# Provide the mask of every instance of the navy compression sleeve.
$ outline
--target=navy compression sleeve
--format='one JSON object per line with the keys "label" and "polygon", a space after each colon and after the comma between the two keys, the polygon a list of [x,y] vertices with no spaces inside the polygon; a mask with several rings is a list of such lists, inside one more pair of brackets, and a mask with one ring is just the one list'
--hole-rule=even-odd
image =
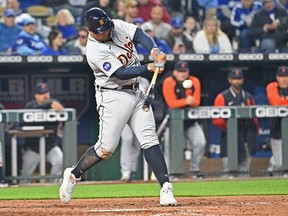
{"label": "navy compression sleeve", "polygon": [[124,66],[123,66],[117,69],[112,75],[113,76],[117,77],[117,78],[122,80],[134,78],[139,76],[147,72],[149,72],[147,68],[147,64],[144,65],[138,66],[127,67],[126,69]]}
{"label": "navy compression sleeve", "polygon": [[134,35],[133,42],[135,44],[139,43],[145,47],[149,52],[152,48],[157,47],[157,46],[154,41],[146,32],[141,29],[142,28],[137,27],[136,31]]}

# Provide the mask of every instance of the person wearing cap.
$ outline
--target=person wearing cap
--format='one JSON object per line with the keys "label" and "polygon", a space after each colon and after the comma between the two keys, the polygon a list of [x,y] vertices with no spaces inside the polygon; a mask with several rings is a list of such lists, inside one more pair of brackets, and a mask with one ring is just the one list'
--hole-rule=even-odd
{"label": "person wearing cap", "polygon": [[23,29],[19,34],[16,40],[12,46],[12,54],[16,54],[25,56],[34,55],[39,55],[47,48],[47,44],[42,40],[40,36],[36,34],[36,21],[35,19],[31,17],[27,17],[27,18],[23,20]]}
{"label": "person wearing cap", "polygon": [[133,20],[133,24],[139,27],[144,23],[144,20],[142,18],[138,17],[137,17]]}
{"label": "person wearing cap", "polygon": [[249,30],[249,35],[252,40],[260,40],[260,51],[270,53],[275,52],[277,48],[280,52],[285,49],[288,37],[287,28],[288,27],[287,22],[287,14],[286,10],[275,5],[274,0],[262,0],[263,9],[256,13],[253,18],[252,23]]}
{"label": "person wearing cap", "polygon": [[[59,182],[59,177],[61,176],[63,169],[63,153],[59,145],[60,145],[59,140],[61,140],[62,131],[63,127],[62,123],[54,123],[43,122],[39,123],[29,123],[29,126],[38,126],[40,125],[45,127],[45,129],[49,129],[54,130],[54,134],[50,135],[46,139],[46,161],[51,164],[51,168],[50,175],[56,177],[50,181],[55,183]],[[34,89],[34,97],[35,99],[27,103],[25,109],[52,109],[58,112],[63,111],[64,107],[58,100],[51,98],[49,88],[47,83],[39,82],[41,83],[37,83]],[[22,165],[21,176],[31,176],[34,172],[40,161],[39,150],[39,145],[35,144],[40,140],[37,138],[26,138],[23,147],[22,161],[23,159]],[[29,183],[29,180],[21,180],[19,184]],[[24,124],[27,125],[27,123]]]}
{"label": "person wearing cap", "polygon": [[[153,27],[151,23],[150,22],[146,22],[140,26],[143,31],[144,31],[153,39],[155,43],[159,48],[161,50],[165,53],[167,54],[171,54],[172,52],[166,41],[158,38],[158,37],[155,36]],[[149,54],[149,51],[142,45],[138,43],[137,45],[136,43],[136,49],[138,54]]]}
{"label": "person wearing cap", "polygon": [[168,44],[174,54],[187,53],[192,53],[193,51],[193,46],[192,42],[187,39],[183,34],[184,28],[184,23],[182,18],[180,17],[173,17],[171,24],[172,27],[170,32],[169,33],[164,39]]}
{"label": "person wearing cap", "polygon": [[164,39],[169,33],[171,29],[171,25],[167,23],[162,20],[164,12],[163,14],[163,10],[165,10],[160,5],[156,5],[152,7],[151,10],[150,14],[151,18],[148,22],[149,22],[152,24],[154,31],[155,36],[159,38]]}
{"label": "person wearing cap", "polygon": [[[200,105],[201,97],[201,85],[199,80],[197,77],[189,75],[189,70],[188,63],[184,61],[178,61],[175,65],[172,76],[167,77],[164,81],[162,90],[164,98],[168,107],[171,109],[196,108]],[[183,150],[192,152],[192,156],[190,159],[190,168],[189,177],[196,179],[201,179],[205,177],[200,171],[200,166],[202,159],[204,155],[206,142],[205,136],[203,130],[198,121],[194,120],[184,120],[184,134],[186,138],[186,145]],[[187,83],[188,80],[189,85],[182,84],[185,82]]]}
{"label": "person wearing cap", "polygon": [[262,4],[259,2],[252,0],[241,0],[241,2],[240,2],[234,6],[232,11],[231,18],[231,23],[237,30],[238,28],[239,34],[238,38],[239,40],[239,46],[238,50],[241,52],[247,52],[251,51],[251,47],[252,45],[249,36],[249,28],[251,25],[253,17],[255,13],[262,9]]}
{"label": "person wearing cap", "polygon": [[3,16],[4,22],[2,23],[0,23],[0,55],[5,55],[9,53],[12,45],[13,45],[14,41],[16,41],[18,35],[21,31],[21,29],[16,25],[15,24],[15,19],[16,13],[11,9],[6,9],[4,12]]}
{"label": "person wearing cap", "polygon": [[229,39],[225,33],[221,31],[219,25],[218,21],[216,17],[209,17],[204,20],[203,26],[203,30],[199,31],[196,35],[193,42],[193,46],[196,53],[208,54],[210,53],[214,54],[223,53],[231,53],[233,52],[231,43],[230,43]]}
{"label": "person wearing cap", "polygon": [[[272,106],[288,106],[288,66],[281,66],[277,68],[276,81],[269,83],[266,88],[268,103]],[[271,171],[273,176],[282,176],[282,144],[281,123],[282,117],[270,118],[270,129],[271,145],[273,157],[269,160],[272,165],[272,170],[267,171]]]}
{"label": "person wearing cap", "polygon": [[[249,177],[251,159],[250,156],[254,154],[256,150],[256,140],[257,130],[258,124],[257,119],[238,119],[238,165],[239,177]],[[239,106],[243,107],[247,106],[251,106],[255,104],[253,96],[250,93],[243,89],[244,79],[243,73],[240,69],[236,68],[232,69],[228,76],[230,87],[217,95],[214,102],[214,107],[235,106]],[[227,146],[227,125],[225,119],[220,118],[218,119],[213,119],[212,121],[214,125],[218,127],[221,131],[221,147],[222,167],[222,177],[229,177],[228,169]]]}
{"label": "person wearing cap", "polygon": [[14,10],[14,11],[16,14],[16,16],[20,15],[22,12],[22,10],[20,8],[20,4],[18,0],[7,0],[6,3],[6,9],[10,9]]}
{"label": "person wearing cap", "polygon": [[153,6],[158,5],[162,7],[163,9],[163,15],[162,20],[166,23],[170,24],[171,20],[171,18],[167,10],[162,4],[160,1],[156,0],[137,0],[138,6],[138,16],[144,19],[145,23],[146,22],[150,20],[151,20],[151,11],[153,7]]}

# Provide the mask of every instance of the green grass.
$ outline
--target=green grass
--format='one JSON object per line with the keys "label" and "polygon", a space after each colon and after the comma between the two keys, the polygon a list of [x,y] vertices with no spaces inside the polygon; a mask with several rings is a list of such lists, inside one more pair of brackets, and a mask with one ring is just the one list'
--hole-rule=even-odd
{"label": "green grass", "polygon": [[[276,179],[272,180],[249,180],[235,181],[195,182],[175,182],[174,184],[175,196],[225,196],[248,195],[288,195],[288,180],[284,179]],[[159,195],[159,187],[157,183],[142,183],[138,184],[114,184],[78,185],[75,189],[73,196],[73,198],[92,198],[137,197],[153,197]],[[23,199],[58,199],[58,186],[49,186],[45,187],[33,187],[1,188],[0,191],[0,200]]]}

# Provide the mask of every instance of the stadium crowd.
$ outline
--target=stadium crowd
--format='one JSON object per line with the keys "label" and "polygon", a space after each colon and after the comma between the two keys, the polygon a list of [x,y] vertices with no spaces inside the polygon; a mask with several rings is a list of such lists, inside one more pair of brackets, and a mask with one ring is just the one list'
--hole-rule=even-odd
{"label": "stadium crowd", "polygon": [[[85,54],[85,46],[87,39],[83,15],[91,7],[100,7],[111,17],[141,26],[167,54],[194,53],[226,53],[249,52],[287,52],[288,32],[288,19],[287,15],[288,5],[288,0],[194,0],[177,1],[167,0],[70,0],[35,0],[31,1],[25,0],[0,0],[0,8],[2,12],[0,27],[0,55],[64,55]],[[138,45],[139,54],[147,54],[148,51]]]}

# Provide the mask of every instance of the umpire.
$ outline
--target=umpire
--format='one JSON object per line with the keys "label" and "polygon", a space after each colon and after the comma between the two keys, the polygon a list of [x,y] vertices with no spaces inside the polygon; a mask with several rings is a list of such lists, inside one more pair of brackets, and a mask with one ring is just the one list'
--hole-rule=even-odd
{"label": "umpire", "polygon": [[[254,154],[256,149],[256,137],[257,119],[238,119],[238,157],[239,171],[242,177],[246,177],[249,176],[251,158],[249,156]],[[254,100],[251,94],[243,89],[244,79],[243,72],[239,69],[233,69],[228,76],[228,80],[230,84],[230,87],[221,93],[217,95],[217,96],[214,102],[214,106],[241,106],[241,107],[254,105]],[[223,173],[223,177],[228,177],[228,169],[227,146],[227,130],[226,119],[213,119],[213,124],[221,129],[222,133],[221,142],[221,154],[223,165],[222,171]]]}

